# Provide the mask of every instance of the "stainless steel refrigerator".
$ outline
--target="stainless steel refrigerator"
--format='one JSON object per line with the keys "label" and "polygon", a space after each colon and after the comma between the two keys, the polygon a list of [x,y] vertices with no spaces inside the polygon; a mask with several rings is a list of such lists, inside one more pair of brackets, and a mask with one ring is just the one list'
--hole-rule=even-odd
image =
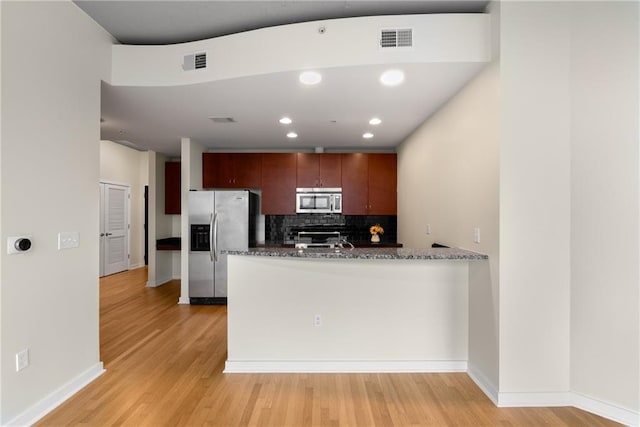
{"label": "stainless steel refrigerator", "polygon": [[189,276],[189,294],[191,304],[225,304],[227,300],[227,255],[220,252],[224,250],[246,250],[255,244],[255,230],[257,211],[256,194],[246,191],[189,191],[189,223],[190,227]]}

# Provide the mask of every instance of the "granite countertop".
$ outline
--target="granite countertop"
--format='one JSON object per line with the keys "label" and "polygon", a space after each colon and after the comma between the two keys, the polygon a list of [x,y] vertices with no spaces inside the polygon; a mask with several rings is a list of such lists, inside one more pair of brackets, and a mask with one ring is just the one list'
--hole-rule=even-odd
{"label": "granite countertop", "polygon": [[268,248],[251,248],[246,251],[222,251],[222,254],[250,256],[279,257],[308,258],[353,259],[404,259],[427,260],[477,260],[488,259],[487,255],[457,248],[421,248],[417,249],[403,248],[376,248],[336,249],[309,249],[279,248],[272,247]]}

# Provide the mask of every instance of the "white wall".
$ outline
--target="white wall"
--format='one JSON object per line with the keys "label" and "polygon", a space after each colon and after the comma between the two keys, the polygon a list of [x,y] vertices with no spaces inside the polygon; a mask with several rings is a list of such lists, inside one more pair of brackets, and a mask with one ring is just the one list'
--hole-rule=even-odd
{"label": "white wall", "polygon": [[150,211],[153,210],[153,225],[150,217],[149,236],[149,269],[148,286],[159,286],[173,279],[180,278],[180,251],[155,251],[156,240],[171,237],[180,237],[181,223],[179,215],[165,215],[165,162],[172,160],[161,153],[149,152],[149,158],[150,166],[153,162],[153,167],[149,166],[149,180],[150,184],[149,193],[154,195],[149,200]]}
{"label": "white wall", "polygon": [[110,141],[100,141],[100,180],[104,181],[129,185],[131,189],[130,212],[131,210],[130,249],[131,256],[130,263],[130,268],[135,268],[144,265],[144,186],[148,185],[147,154]]}
{"label": "white wall", "polygon": [[640,254],[638,236],[640,215],[639,206],[639,116],[638,99],[639,59],[638,2],[622,2],[613,4],[585,3],[572,7],[571,105],[571,390],[585,396],[638,411],[640,404],[639,374],[640,354],[639,282],[638,263]]}
{"label": "white wall", "polygon": [[[471,269],[469,371],[500,405],[575,405],[635,425],[640,401],[639,306],[640,160],[638,118],[638,73],[639,39],[637,3],[613,2],[502,2],[492,20],[500,27],[494,46],[500,46],[499,69],[490,66],[418,129],[399,149],[399,185],[398,214],[399,240],[409,246],[425,246],[436,240],[489,253],[491,261],[489,274]],[[469,228],[478,225],[482,228],[482,244],[473,245]],[[431,224],[432,235],[425,235],[425,224]]]}
{"label": "white wall", "polygon": [[[466,248],[488,254],[491,258],[488,263],[471,263],[470,299],[469,370],[496,394],[498,387],[498,328],[499,252],[498,248],[499,204],[499,69],[498,64],[491,64],[407,139],[398,149],[398,239],[406,247],[426,247],[435,242]],[[473,243],[473,230],[476,226],[481,229],[481,243]],[[431,235],[426,234],[427,223],[431,228]]]}
{"label": "white wall", "polygon": [[[100,87],[101,79],[110,79],[111,38],[75,5],[66,2],[1,2],[2,82],[0,193],[2,243],[9,236],[24,233],[33,236],[33,248],[28,254],[7,255],[5,250],[0,251],[1,380],[0,423],[28,424],[73,389],[103,372],[99,357],[98,298]],[[57,250],[57,234],[61,231],[79,231],[80,248]],[[18,374],[15,370],[15,354],[24,348],[29,348],[30,366]]]}
{"label": "white wall", "polygon": [[155,238],[156,233],[157,205],[157,191],[156,168],[157,170],[156,152],[152,151],[147,151],[146,153],[148,169],[148,180],[149,184],[148,195],[148,237],[149,241],[148,252],[148,269],[147,286],[154,287],[162,283],[156,282],[156,275],[157,255]]}
{"label": "white wall", "polygon": [[512,393],[509,399],[518,400],[517,393],[531,392],[546,393],[567,392],[569,388],[569,354],[570,206],[570,139],[569,66],[570,50],[569,5],[535,2],[513,3],[507,2],[501,5],[501,108],[500,193],[500,396],[506,400],[506,393]]}
{"label": "white wall", "polygon": [[[255,372],[268,371],[275,366],[289,372],[293,370],[376,371],[380,370],[405,371],[464,370],[468,353],[468,266],[481,261],[437,260],[325,259],[228,256],[229,293],[228,316],[228,365],[248,366]],[[321,315],[321,326],[314,326],[314,315]],[[307,362],[303,367],[295,362]]]}
{"label": "white wall", "polygon": [[639,296],[639,197],[638,62],[639,52],[638,3],[629,2],[503,2],[501,8],[501,89],[502,95],[500,245],[500,403],[508,405],[529,404],[574,404],[627,423],[637,424],[640,403]]}
{"label": "white wall", "polygon": [[[121,45],[114,46],[113,85],[164,86],[199,83],[223,79],[309,68],[311,63],[315,68],[338,67],[353,65],[396,63],[453,62],[486,62],[489,58],[489,44],[486,36],[489,25],[488,16],[480,14],[431,14],[423,15],[379,16],[329,20],[322,22],[327,30],[322,34],[318,33],[319,22],[309,22],[277,26],[200,41],[162,46],[143,46]],[[413,33],[414,47],[387,52],[378,48],[379,33],[381,28],[416,28]],[[210,61],[216,65],[192,72],[183,72],[182,67],[184,55],[206,52]]]}

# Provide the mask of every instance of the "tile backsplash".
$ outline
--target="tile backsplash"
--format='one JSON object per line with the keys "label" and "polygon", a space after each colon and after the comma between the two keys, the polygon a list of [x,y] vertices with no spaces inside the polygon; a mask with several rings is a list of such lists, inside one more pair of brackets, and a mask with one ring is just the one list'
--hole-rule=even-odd
{"label": "tile backsplash", "polygon": [[382,243],[397,243],[397,217],[376,215],[366,216],[361,215],[317,214],[299,214],[295,215],[265,215],[265,244],[289,244],[294,243],[299,231],[339,231],[342,237],[355,244],[363,244],[370,241],[369,227],[375,224],[380,224],[386,232],[382,235]]}

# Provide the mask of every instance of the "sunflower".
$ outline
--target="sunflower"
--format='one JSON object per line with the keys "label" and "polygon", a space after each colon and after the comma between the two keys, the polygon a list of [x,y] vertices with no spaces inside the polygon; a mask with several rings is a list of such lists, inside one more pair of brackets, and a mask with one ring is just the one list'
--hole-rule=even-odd
{"label": "sunflower", "polygon": [[384,230],[382,226],[378,224],[376,224],[370,227],[370,234],[374,235],[379,234],[384,234]]}

